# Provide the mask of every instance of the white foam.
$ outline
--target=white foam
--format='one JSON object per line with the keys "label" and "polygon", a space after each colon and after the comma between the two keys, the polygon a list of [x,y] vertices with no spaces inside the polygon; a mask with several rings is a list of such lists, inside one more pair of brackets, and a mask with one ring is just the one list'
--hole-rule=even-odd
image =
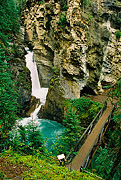
{"label": "white foam", "polygon": [[26,64],[26,68],[27,66],[30,71],[32,86],[32,91],[31,95],[37,98],[38,99],[40,99],[40,103],[42,103],[38,106],[37,107],[34,111],[35,112],[32,112],[30,116],[32,117],[24,118],[23,119],[20,123],[23,125],[26,125],[29,121],[33,120],[38,121],[38,119],[37,115],[42,105],[45,104],[46,100],[46,97],[48,92],[48,88],[41,88],[39,80],[37,68],[35,60],[34,62],[33,52],[29,50],[30,49],[26,47],[27,55],[25,56]]}

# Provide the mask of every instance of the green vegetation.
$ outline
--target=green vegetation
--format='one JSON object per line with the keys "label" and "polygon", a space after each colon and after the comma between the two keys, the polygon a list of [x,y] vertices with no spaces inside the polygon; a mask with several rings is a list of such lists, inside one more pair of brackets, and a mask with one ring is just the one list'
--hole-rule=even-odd
{"label": "green vegetation", "polygon": [[67,110],[65,114],[65,119],[63,121],[63,125],[66,127],[61,137],[57,138],[57,140],[54,146],[53,145],[54,153],[58,154],[65,153],[63,154],[68,154],[74,146],[80,136],[81,136],[80,131],[81,131],[80,122],[78,118],[78,115],[76,115],[76,111],[75,110],[71,105]]}
{"label": "green vegetation", "polygon": [[88,17],[88,18],[90,22],[93,18],[93,16],[89,14]]}
{"label": "green vegetation", "polygon": [[84,97],[86,98],[81,98],[67,101],[65,105],[65,117],[63,121],[63,125],[66,127],[61,137],[58,137],[56,142],[53,148],[54,149],[54,153],[58,154],[63,153],[67,155],[73,148],[77,141],[84,131],[84,130],[90,123],[96,115],[101,107],[103,106],[98,103],[99,102],[94,102],[88,98]]}
{"label": "green vegetation", "polygon": [[15,0],[15,6],[21,16],[22,11],[24,7],[24,5],[26,1],[27,0]]}
{"label": "green vegetation", "polygon": [[[19,32],[20,26],[20,22],[19,15],[21,14],[25,1],[26,0],[1,0],[0,5],[0,148],[1,156],[0,175],[0,179],[6,179],[15,177],[18,169],[21,169],[17,175],[22,175],[25,180],[34,179],[70,179],[85,179],[92,180],[96,178],[83,173],[73,171],[69,171],[64,167],[58,167],[59,163],[56,157],[50,155],[44,146],[43,138],[38,128],[34,123],[30,124],[25,127],[19,126],[17,130],[15,130],[13,134],[10,132],[15,123],[16,118],[17,120],[18,106],[19,106],[17,102],[18,94],[12,74],[9,63],[16,62],[15,56],[16,58],[20,55],[14,42],[16,36]],[[95,161],[96,166],[92,164],[92,169],[95,169],[97,174],[101,175],[103,178],[116,180],[120,179],[121,165],[121,120],[121,77],[117,82],[112,88],[109,95],[110,98],[116,98],[118,99],[110,127],[107,133],[106,138],[106,143],[104,143],[102,147],[100,147],[97,155]],[[72,100],[66,102],[65,107],[65,116],[63,122],[63,124],[66,128],[60,138],[57,138],[57,141],[54,147],[57,154],[64,153],[66,154],[72,150],[78,139],[82,134],[84,130],[90,123],[96,115],[99,110],[102,106],[98,103],[95,103],[88,98],[80,98]],[[63,11],[60,16],[59,24],[62,28],[64,30],[67,24],[66,17],[67,5],[67,1],[60,0],[61,10]],[[51,86],[54,87],[54,85],[59,84],[58,70],[54,67],[53,69],[54,75],[51,81]],[[81,0],[82,7],[87,6],[89,7],[92,6],[91,1]],[[16,170],[13,173],[13,177],[10,177],[9,171],[5,171],[8,167]],[[18,87],[20,82],[24,80],[22,72],[19,74]],[[115,35],[117,39],[120,39],[121,31],[116,31]],[[89,21],[93,18],[89,13]],[[40,3],[44,3],[44,1],[37,1]],[[10,150],[6,151],[4,150],[10,148]],[[33,0],[28,1],[28,5],[31,1]],[[28,72],[26,71],[26,77]],[[28,87],[27,83],[26,90]]]}
{"label": "green vegetation", "polygon": [[74,108],[75,106],[76,112],[76,114],[78,114],[81,126],[83,127],[87,127],[87,125],[89,125],[99,111],[100,109],[100,107],[101,109],[103,105],[99,104],[101,103],[95,102],[94,102],[87,97],[80,97],[82,98],[71,100],[70,104],[71,103]]}
{"label": "green vegetation", "polygon": [[35,121],[31,121],[28,125],[24,126],[21,126],[23,125],[13,128],[11,133],[9,133],[8,140],[9,138],[8,143],[8,145],[11,146],[12,149],[17,151],[18,152],[23,152],[27,154],[36,154],[37,150],[39,152],[44,152],[44,141],[42,137],[41,133],[38,127],[34,122]]}
{"label": "green vegetation", "polygon": [[5,144],[7,136],[8,138],[8,133],[13,125],[14,125],[15,121],[17,118],[17,96],[16,92],[13,87],[13,82],[11,78],[11,73],[9,71],[8,66],[6,62],[3,62],[6,60],[5,56],[2,56],[6,54],[4,54],[0,52],[0,140],[1,148],[2,150]]}
{"label": "green vegetation", "polygon": [[[31,89],[31,83],[29,82],[29,78],[25,78],[25,77],[29,77],[30,76],[30,72],[27,67],[24,66],[23,69],[22,73],[20,70],[18,77],[17,83],[15,83],[19,86],[20,85],[29,92]],[[23,74],[23,72],[24,72],[24,73]]]}
{"label": "green vegetation", "polygon": [[64,30],[67,22],[66,21],[66,12],[63,12],[60,17],[59,22],[59,24],[62,28]]}
{"label": "green vegetation", "polygon": [[68,9],[67,4],[67,0],[59,0],[60,5],[60,9],[63,11],[67,11],[67,7]]}
{"label": "green vegetation", "polygon": [[52,89],[54,89],[56,85],[59,85],[60,84],[59,79],[59,71],[58,70],[54,65],[53,70],[54,74],[52,78],[51,79],[49,88]]}
{"label": "green vegetation", "polygon": [[119,30],[115,32],[116,38],[118,41],[120,39],[121,35],[121,31]]}
{"label": "green vegetation", "polygon": [[91,1],[87,0],[81,0],[81,6],[83,9],[84,12],[84,8],[89,6],[90,8],[92,5]]}
{"label": "green vegetation", "polygon": [[[32,179],[35,180],[39,179],[46,180],[57,180],[55,179],[62,180],[94,180],[99,179],[94,176],[89,175],[85,173],[81,173],[76,171],[69,171],[67,168],[63,167],[58,167],[59,163],[56,158],[57,157],[46,156],[45,154],[45,156],[38,153],[36,156],[21,154],[16,153],[10,150],[8,151],[6,151],[1,154],[1,168],[0,166],[1,171],[0,172],[1,180],[4,179],[12,178],[12,179],[17,176],[21,176],[24,177],[24,180],[28,180]],[[7,168],[10,167],[11,169]]]}
{"label": "green vegetation", "polygon": [[14,50],[12,45],[11,45],[14,40],[14,36],[19,32],[20,25],[19,22],[19,18],[16,11],[15,4],[13,0],[4,0],[0,2],[0,147],[1,145],[0,150],[1,150],[6,147],[7,138],[8,136],[8,132],[12,129],[10,128],[14,125],[16,118],[17,120],[17,112],[18,108],[17,99],[18,96],[17,91],[15,88],[15,83],[12,79],[12,75],[10,70],[9,63],[13,58],[12,54],[10,53],[14,51]]}
{"label": "green vegetation", "polygon": [[64,30],[67,23],[66,19],[67,9],[68,9],[67,4],[67,0],[59,0],[60,6],[60,10],[61,8],[62,13],[60,13],[60,18],[58,24],[59,22],[59,24],[62,28]]}
{"label": "green vegetation", "polygon": [[111,120],[109,128],[106,134],[104,144],[102,144],[102,147],[100,147],[92,163],[90,168],[93,169],[95,169],[95,173],[96,173],[104,178],[104,179],[109,180],[119,180],[121,176],[121,78],[119,78],[117,82],[110,90],[109,94],[108,94],[111,99],[115,99],[116,97],[116,101],[117,101],[115,105],[116,105],[115,111],[114,111],[112,120]]}
{"label": "green vegetation", "polygon": [[0,30],[1,42],[2,40],[4,44],[5,42],[5,46],[7,42],[5,41],[11,41],[10,37],[14,35],[18,32],[19,32],[20,24],[18,23],[19,17],[17,13],[17,9],[16,11],[14,0],[4,0],[0,2]]}

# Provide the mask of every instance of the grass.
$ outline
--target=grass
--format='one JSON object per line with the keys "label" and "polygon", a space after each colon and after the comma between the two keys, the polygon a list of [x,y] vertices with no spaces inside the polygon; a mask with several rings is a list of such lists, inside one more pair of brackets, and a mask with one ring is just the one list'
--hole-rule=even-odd
{"label": "grass", "polygon": [[16,176],[20,176],[24,178],[24,180],[31,180],[29,179],[36,180],[38,179],[43,180],[82,180],[95,180],[99,178],[95,177],[82,172],[73,171],[69,171],[67,168],[59,166],[59,162],[55,159],[53,157],[49,157],[42,155],[39,154],[35,156],[22,154],[19,154],[11,150],[9,150],[2,153],[1,152],[0,163],[0,179],[3,180],[1,179],[15,178]]}

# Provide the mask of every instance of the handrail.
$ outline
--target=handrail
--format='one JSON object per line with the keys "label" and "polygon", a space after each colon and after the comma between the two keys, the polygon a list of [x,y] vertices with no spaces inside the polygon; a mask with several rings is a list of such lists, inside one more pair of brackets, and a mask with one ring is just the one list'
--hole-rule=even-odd
{"label": "handrail", "polygon": [[[91,161],[89,163],[90,155],[91,153],[92,155],[90,156],[94,156],[94,155],[96,151],[94,150],[93,149],[95,145],[98,147],[99,145],[99,143],[102,137],[106,131],[107,128],[112,117],[112,114],[115,108],[115,106],[114,106],[109,115],[105,122],[105,123],[101,129],[98,135],[93,147],[89,153],[87,158],[86,159],[86,160],[83,165],[84,168],[89,167],[89,165]],[[96,149],[97,151],[97,147]],[[92,157],[91,158],[92,160]]]}
{"label": "handrail", "polygon": [[[76,144],[71,152],[67,154],[66,158],[65,159],[67,160],[70,156],[70,159],[70,160],[67,161],[70,162],[72,162],[70,161],[74,158],[73,157],[75,155],[71,153],[75,152],[77,152],[82,144],[84,144],[85,140],[91,132],[97,121],[101,116],[106,108],[107,106],[107,102],[105,101],[104,105],[93,120],[87,128],[82,135],[78,140]],[[71,158],[70,155],[71,155],[71,154],[73,155],[72,156]]]}

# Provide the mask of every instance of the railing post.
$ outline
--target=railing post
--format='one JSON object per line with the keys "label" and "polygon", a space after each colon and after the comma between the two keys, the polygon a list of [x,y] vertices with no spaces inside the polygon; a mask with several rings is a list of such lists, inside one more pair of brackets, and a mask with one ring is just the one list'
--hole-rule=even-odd
{"label": "railing post", "polygon": [[[101,110],[100,110],[96,116],[87,128],[82,135],[78,140],[76,144],[71,152],[67,154],[66,159],[67,160],[71,155],[73,152],[77,152],[79,150],[80,146],[81,143],[81,145],[84,144],[85,139],[88,137],[96,123],[99,118],[100,118],[107,106],[107,102],[105,101],[104,105]],[[73,154],[72,157],[73,158],[70,158],[69,161],[72,161],[70,160],[74,158],[73,157]]]}

